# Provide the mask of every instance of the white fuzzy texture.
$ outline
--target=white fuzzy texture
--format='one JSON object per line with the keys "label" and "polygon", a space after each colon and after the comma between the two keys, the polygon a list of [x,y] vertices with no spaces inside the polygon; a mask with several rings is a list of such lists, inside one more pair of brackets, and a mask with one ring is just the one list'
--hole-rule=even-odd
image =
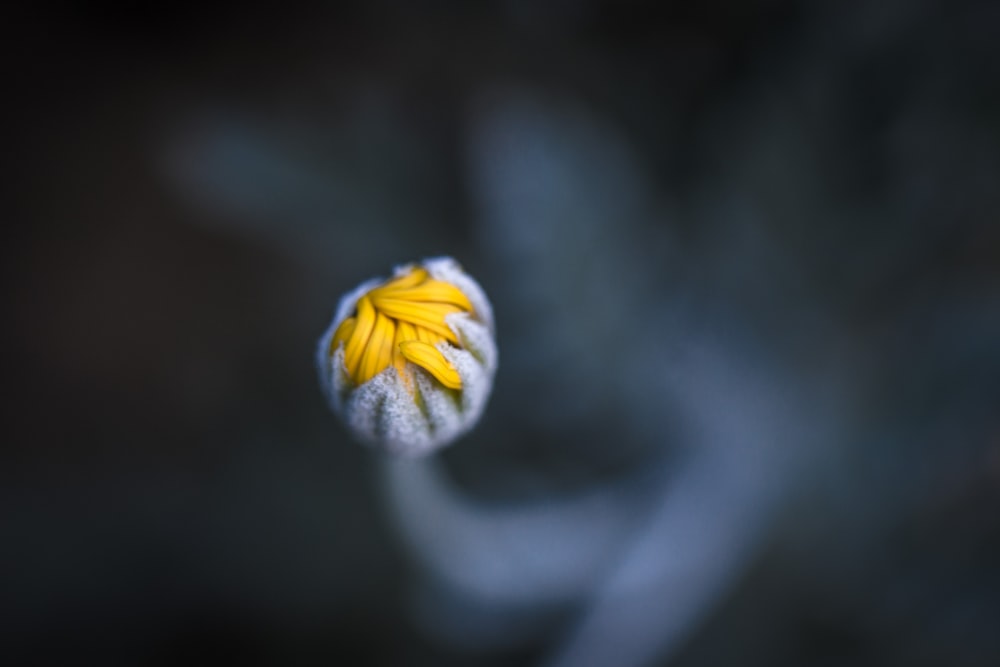
{"label": "white fuzzy texture", "polygon": [[[392,365],[364,384],[354,387],[346,380],[343,344],[330,356],[329,343],[339,325],[353,313],[359,298],[383,282],[382,278],[366,281],[343,297],[337,307],[333,321],[317,344],[317,362],[321,386],[332,408],[361,441],[395,455],[414,457],[423,456],[453,442],[476,424],[482,414],[491,391],[498,358],[495,341],[492,308],[482,288],[450,257],[425,260],[422,265],[434,279],[452,284],[462,291],[472,303],[475,314],[460,313],[447,316],[445,321],[461,342],[461,349],[445,341],[436,346],[455,368],[462,380],[462,390],[447,389],[420,367],[408,362],[422,406]],[[407,273],[415,267],[411,264],[395,268],[394,277]]]}

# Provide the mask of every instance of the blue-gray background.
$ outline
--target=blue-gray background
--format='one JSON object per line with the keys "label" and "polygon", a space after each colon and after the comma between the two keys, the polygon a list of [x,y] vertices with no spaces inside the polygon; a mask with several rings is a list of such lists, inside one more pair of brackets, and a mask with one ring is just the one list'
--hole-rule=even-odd
{"label": "blue-gray background", "polygon": [[[725,0],[706,2],[382,2],[290,10],[238,2],[121,13],[107,3],[5,9],[5,191],[4,462],[0,469],[0,633],[17,663],[171,664],[230,658],[244,664],[469,665],[539,664],[988,665],[1000,663],[1000,8],[994,2]],[[432,461],[401,468],[356,444],[321,401],[312,350],[343,291],[402,262],[440,254],[454,255],[494,298],[501,362],[491,402],[478,430]]]}

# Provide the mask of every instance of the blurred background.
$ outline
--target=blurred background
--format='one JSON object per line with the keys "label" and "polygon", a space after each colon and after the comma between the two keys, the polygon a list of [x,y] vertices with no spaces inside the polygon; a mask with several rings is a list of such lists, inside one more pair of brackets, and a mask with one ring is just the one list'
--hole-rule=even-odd
{"label": "blurred background", "polygon": [[[151,12],[99,3],[20,3],[4,11],[4,217],[4,461],[0,469],[0,630],[9,664],[167,664],[226,659],[245,664],[458,665],[1000,665],[1000,5],[991,2],[730,0],[652,3],[581,0],[463,3],[377,0],[288,10],[257,3],[181,4]],[[355,443],[322,401],[312,351],[343,291],[400,263],[442,254],[455,256],[494,299],[501,361],[491,404],[476,431],[431,460],[395,463]]]}

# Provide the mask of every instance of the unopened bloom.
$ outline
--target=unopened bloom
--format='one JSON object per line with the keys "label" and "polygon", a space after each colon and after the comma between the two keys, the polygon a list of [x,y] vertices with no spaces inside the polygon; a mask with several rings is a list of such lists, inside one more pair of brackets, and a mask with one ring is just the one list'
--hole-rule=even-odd
{"label": "unopened bloom", "polygon": [[352,431],[363,441],[396,454],[420,456],[445,445],[471,429],[481,416],[489,395],[497,363],[492,310],[483,290],[452,258],[442,257],[396,268],[393,278],[367,281],[341,299],[333,321],[318,343],[317,360],[321,385],[334,411],[343,417]]}

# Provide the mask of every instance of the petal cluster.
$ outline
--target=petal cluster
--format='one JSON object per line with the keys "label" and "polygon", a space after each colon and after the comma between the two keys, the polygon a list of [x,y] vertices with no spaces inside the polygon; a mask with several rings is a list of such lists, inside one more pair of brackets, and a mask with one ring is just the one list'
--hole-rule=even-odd
{"label": "petal cluster", "polygon": [[460,313],[474,314],[473,306],[463,292],[453,285],[430,277],[426,269],[419,267],[410,267],[401,275],[370,291],[359,300],[355,314],[345,319],[334,332],[329,351],[332,355],[343,343],[345,372],[354,385],[363,384],[383,371],[391,364],[402,376],[407,373],[406,365],[408,361],[418,365],[448,388],[462,389],[461,380],[454,368],[435,346],[445,340],[457,346],[459,339],[444,320],[448,315]]}
{"label": "petal cluster", "polygon": [[492,384],[497,359],[491,306],[480,286],[450,258],[439,258],[397,268],[392,279],[368,281],[343,298],[331,325],[320,340],[317,354],[321,383],[334,411],[342,415],[359,439],[397,454],[421,455],[449,443],[473,426],[484,409]]}

